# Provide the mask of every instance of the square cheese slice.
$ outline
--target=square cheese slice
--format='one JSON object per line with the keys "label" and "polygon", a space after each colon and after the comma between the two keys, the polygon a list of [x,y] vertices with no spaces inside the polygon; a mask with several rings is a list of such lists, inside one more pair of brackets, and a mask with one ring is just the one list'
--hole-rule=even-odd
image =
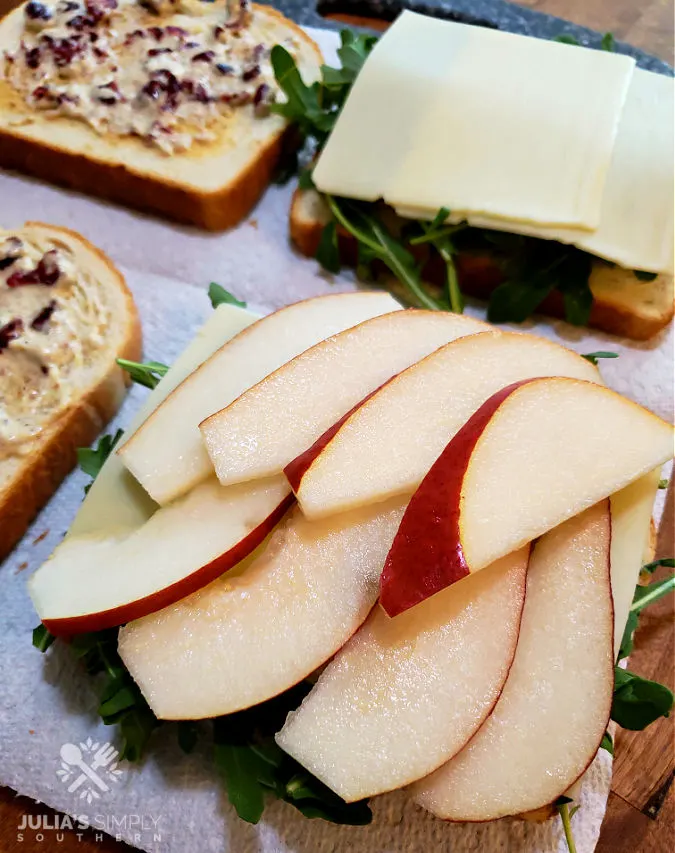
{"label": "square cheese slice", "polygon": [[[619,127],[604,191],[599,227],[594,231],[538,226],[527,223],[518,223],[478,214],[463,215],[453,212],[448,218],[452,224],[465,218],[474,227],[500,230],[573,244],[595,255],[626,268],[657,273],[672,274],[675,226],[675,79],[636,68],[630,84]],[[396,212],[405,218],[433,219],[437,212],[432,209],[397,207]]]}
{"label": "square cheese slice", "polygon": [[382,197],[393,206],[448,208],[463,215],[474,213],[506,220],[593,230],[599,224],[602,195],[627,89],[634,70],[634,60],[628,57],[443,21],[405,11],[377,46],[361,72],[314,171],[314,178],[319,190],[366,200]]}

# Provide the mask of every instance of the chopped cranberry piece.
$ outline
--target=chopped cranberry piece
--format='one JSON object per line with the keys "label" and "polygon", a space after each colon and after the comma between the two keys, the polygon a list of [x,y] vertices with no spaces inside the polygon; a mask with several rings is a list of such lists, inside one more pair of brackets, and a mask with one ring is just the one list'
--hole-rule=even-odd
{"label": "chopped cranberry piece", "polygon": [[25,16],[33,20],[50,20],[52,17],[52,12],[47,6],[37,0],[32,0],[25,6]]}
{"label": "chopped cranberry piece", "polygon": [[107,58],[110,55],[106,51],[98,47],[93,47],[93,53],[95,57],[102,60]]}
{"label": "chopped cranberry piece", "polygon": [[[37,87],[33,90],[32,95],[35,100],[41,100],[45,98],[50,96],[50,92],[47,86],[42,85]],[[2,269],[1,265],[0,269]]]}
{"label": "chopped cranberry piece", "polygon": [[213,34],[215,39],[218,39],[220,35],[224,32],[224,28],[220,26],[216,26],[215,25]]}
{"label": "chopped cranberry piece", "polygon": [[168,53],[172,52],[170,48],[153,48],[148,51],[148,56],[150,57]]}
{"label": "chopped cranberry piece", "polygon": [[39,47],[35,47],[27,50],[25,52],[26,65],[32,69],[36,69],[40,66],[41,54]]}
{"label": "chopped cranberry piece", "polygon": [[32,329],[41,332],[50,319],[57,306],[56,300],[51,300],[34,318],[30,325]]}
{"label": "chopped cranberry piece", "polygon": [[259,65],[256,65],[246,70],[242,74],[242,79],[244,82],[248,82],[258,77],[260,73],[260,69]]}
{"label": "chopped cranberry piece", "polygon": [[240,92],[242,93],[227,94],[221,95],[220,100],[221,102],[226,103],[232,106],[239,106],[247,104],[251,102],[252,98],[251,94],[246,92]]}
{"label": "chopped cranberry piece", "polygon": [[201,103],[210,103],[213,99],[203,84],[199,83],[195,85],[193,92],[193,98],[197,101]]}
{"label": "chopped cranberry piece", "polygon": [[59,5],[58,11],[63,13],[78,10],[80,5],[76,2],[72,2],[72,0],[67,1],[69,2],[64,2]]}
{"label": "chopped cranberry piece", "polygon": [[9,276],[6,283],[9,288],[31,285],[38,285],[53,286],[59,279],[61,271],[58,265],[56,250],[46,252],[34,270],[23,272],[16,272]]}
{"label": "chopped cranberry piece", "polygon": [[54,40],[51,49],[53,53],[55,63],[57,67],[64,67],[70,65],[76,55],[82,51],[83,47],[78,36]]}
{"label": "chopped cranberry piece", "polygon": [[161,27],[153,26],[148,28],[147,32],[157,41],[161,41],[164,35],[164,31]]}
{"label": "chopped cranberry piece", "polygon": [[142,93],[153,99],[158,99],[163,90],[161,85],[160,85],[159,81],[153,79],[148,82],[142,89]]}
{"label": "chopped cranberry piece", "polygon": [[10,342],[18,338],[23,332],[23,321],[19,318],[14,318],[0,328],[0,352],[9,346]]}
{"label": "chopped cranberry piece", "polygon": [[223,75],[227,75],[233,73],[233,66],[229,65],[225,63],[218,63],[215,67],[218,72]]}
{"label": "chopped cranberry piece", "polygon": [[165,28],[167,35],[179,37],[186,37],[189,35],[188,31],[183,28],[174,25],[170,25]]}
{"label": "chopped cranberry piece", "polygon": [[265,83],[261,83],[255,91],[255,95],[253,97],[253,105],[255,108],[256,115],[261,116],[265,115],[269,112],[270,92],[270,87]]}
{"label": "chopped cranberry piece", "polygon": [[210,63],[215,56],[215,52],[211,50],[207,50],[197,54],[192,57],[192,62],[203,62]]}
{"label": "chopped cranberry piece", "polygon": [[88,25],[88,20],[82,15],[78,15],[70,19],[66,24],[66,26],[77,31],[82,31]]}

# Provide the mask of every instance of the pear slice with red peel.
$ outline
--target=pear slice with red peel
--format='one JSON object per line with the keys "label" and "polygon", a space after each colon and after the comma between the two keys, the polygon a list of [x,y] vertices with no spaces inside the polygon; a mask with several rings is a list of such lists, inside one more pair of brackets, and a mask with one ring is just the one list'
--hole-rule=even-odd
{"label": "pear slice with red peel", "polygon": [[523,379],[546,376],[566,376],[601,383],[601,377],[596,367],[573,351],[543,338],[520,333],[503,332],[499,334],[479,333],[463,337],[442,347],[402,372],[346,417],[326,439],[314,458],[296,460],[285,469],[305,515],[311,518],[322,517],[401,494],[413,493],[450,440],[483,403],[503,387]]}
{"label": "pear slice with red peel", "polygon": [[233,487],[222,487],[214,478],[201,484],[179,500],[158,510],[140,527],[69,537],[58,547],[50,558],[29,580],[29,592],[42,622],[55,636],[66,636],[109,628],[160,610],[206,585],[236,565],[256,549],[281,519],[294,500],[284,476]]}
{"label": "pear slice with red peel", "polygon": [[501,696],[490,716],[466,747],[440,769],[410,789],[416,802],[441,818],[460,821],[484,821],[539,809],[556,800],[582,775],[595,756],[609,719],[614,681],[613,646],[613,616],[609,561],[611,532],[608,501],[604,501],[546,534],[535,544],[528,571],[526,598],[515,658]]}
{"label": "pear slice with red peel", "polygon": [[376,317],[324,340],[279,368],[220,411],[200,423],[201,433],[218,478],[224,485],[282,473],[285,466],[309,447],[341,417],[394,375],[448,342],[461,337],[490,329],[489,325],[468,316],[424,310],[406,310]]}
{"label": "pear slice with red peel", "polygon": [[197,719],[228,714],[258,704],[292,687],[330,659],[365,620],[377,598],[379,573],[403,513],[405,501],[397,500],[318,522],[309,522],[296,507],[277,529],[261,554],[232,576],[226,576],[197,593],[157,613],[125,626],[120,632],[118,651],[156,716],[163,719]]}
{"label": "pear slice with red peel", "polygon": [[619,490],[673,456],[673,427],[643,408],[601,385],[569,378],[554,377],[526,380],[506,387],[488,399],[449,442],[411,499],[382,573],[381,604],[389,615],[396,615],[434,593],[495,561]]}
{"label": "pear slice with red peel", "polygon": [[529,551],[527,547],[391,620],[378,606],[361,629],[334,658],[297,711],[291,713],[276,740],[281,747],[348,802],[382,793],[408,784],[432,771],[461,749],[482,724],[496,702],[514,657],[525,593],[525,581]]}

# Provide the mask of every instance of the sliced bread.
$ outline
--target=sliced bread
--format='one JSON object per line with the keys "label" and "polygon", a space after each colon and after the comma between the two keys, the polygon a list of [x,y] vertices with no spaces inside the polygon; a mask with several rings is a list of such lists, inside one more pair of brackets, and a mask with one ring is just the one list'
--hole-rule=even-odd
{"label": "sliced bread", "polygon": [[[673,277],[661,274],[651,281],[641,280],[630,270],[598,262],[593,269],[589,283],[594,296],[589,326],[617,335],[637,340],[647,340],[669,324],[673,316]],[[331,214],[317,192],[297,189],[293,196],[290,213],[290,237],[301,253],[309,257],[316,255],[324,226],[331,220]],[[467,254],[456,257],[456,263],[461,288],[466,294],[486,299],[502,279],[502,271],[489,255]],[[338,232],[340,255],[346,264],[356,265],[357,257],[356,241],[347,232]],[[544,301],[538,310],[553,317],[565,317],[562,296],[555,290]],[[443,266],[430,265],[424,272],[431,283],[442,285],[444,273]],[[387,278],[387,286],[400,296],[400,290],[395,282]]]}
{"label": "sliced bread", "polygon": [[21,229],[0,231],[0,560],[7,555],[77,460],[76,448],[89,445],[120,407],[128,378],[115,362],[117,357],[139,360],[142,348],[141,327],[136,307],[123,278],[107,257],[79,235],[66,229],[29,221]]}
{"label": "sliced bread", "polygon": [[[210,3],[193,0],[156,0],[142,4],[131,0],[77,0],[77,10],[59,11],[75,4],[44,1],[50,15],[61,15],[65,23],[49,31],[50,20],[32,19],[26,2],[0,20],[0,167],[15,169],[46,180],[210,230],[221,230],[235,225],[248,213],[268,184],[285,146],[287,122],[262,108],[275,90],[268,50],[277,43],[286,43],[307,80],[318,78],[321,55],[317,45],[296,25],[271,7],[232,3],[238,10],[230,13],[226,0]],[[106,58],[89,57],[103,42],[114,43]],[[129,75],[130,66],[137,67],[139,78]],[[77,45],[85,40],[87,45],[80,54]],[[122,35],[109,36],[114,25]],[[218,60],[230,56],[231,66]],[[28,35],[32,46],[20,43]],[[168,144],[180,136],[180,145]],[[158,119],[149,127],[148,117]]]}

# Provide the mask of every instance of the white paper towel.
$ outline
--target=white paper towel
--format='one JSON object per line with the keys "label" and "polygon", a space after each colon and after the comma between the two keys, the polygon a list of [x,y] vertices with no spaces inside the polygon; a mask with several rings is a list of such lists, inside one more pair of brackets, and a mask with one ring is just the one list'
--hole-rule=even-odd
{"label": "white paper towel", "polygon": [[[43,656],[31,647],[31,630],[38,621],[25,590],[26,579],[50,553],[70,524],[79,504],[87,478],[78,471],[69,477],[0,570],[1,629],[0,640],[0,782],[70,815],[86,815],[90,824],[146,850],[167,853],[396,853],[515,851],[519,853],[563,853],[566,849],[559,820],[536,825],[510,819],[482,825],[450,824],[434,819],[408,802],[401,792],[373,800],[374,823],[366,828],[342,827],[305,819],[286,803],[270,803],[258,827],[247,825],[235,816],[211,767],[206,744],[187,757],[177,747],[171,726],[157,732],[149,758],[140,766],[125,766],[123,774],[95,801],[88,803],[61,781],[59,752],[63,743],[102,743],[115,737],[96,717],[97,699],[91,683],[59,644]],[[249,220],[227,234],[209,234],[165,222],[17,176],[0,173],[0,225],[11,228],[30,218],[71,227],[105,250],[122,269],[134,293],[143,319],[146,357],[170,363],[183,348],[211,310],[204,290],[213,279],[263,313],[307,296],[354,288],[351,276],[326,277],[314,262],[300,257],[287,245],[288,215],[291,188],[272,187]],[[647,343],[637,344],[555,322],[531,322],[529,328],[582,352],[608,349],[621,353],[619,359],[602,363],[603,373],[611,386],[671,420],[673,407],[673,328]],[[611,759],[601,750],[582,789],[581,808],[572,821],[578,853],[590,853],[595,848],[610,783]],[[146,391],[134,387],[111,429],[125,425]],[[316,34],[329,62],[334,54],[335,34]],[[57,838],[53,830],[45,830],[47,850]]]}

